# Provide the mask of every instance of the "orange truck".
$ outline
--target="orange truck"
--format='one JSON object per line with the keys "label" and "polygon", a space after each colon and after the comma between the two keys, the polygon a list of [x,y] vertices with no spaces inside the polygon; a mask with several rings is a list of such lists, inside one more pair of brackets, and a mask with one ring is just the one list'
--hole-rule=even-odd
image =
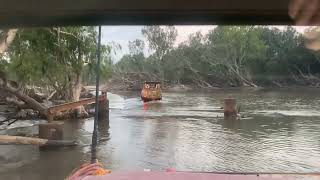
{"label": "orange truck", "polygon": [[160,82],[145,82],[143,86],[143,88],[141,92],[141,99],[145,102],[161,100],[162,99],[162,95],[161,86]]}

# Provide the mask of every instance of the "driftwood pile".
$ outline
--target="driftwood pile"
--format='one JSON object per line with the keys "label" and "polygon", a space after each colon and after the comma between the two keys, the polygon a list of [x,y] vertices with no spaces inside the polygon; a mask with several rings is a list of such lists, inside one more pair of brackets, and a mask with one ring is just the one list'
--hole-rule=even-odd
{"label": "driftwood pile", "polygon": [[[34,87],[20,88],[13,82],[6,82],[6,86],[0,79],[0,103],[4,105],[4,104],[15,108],[15,112],[13,112],[4,120],[0,121],[0,126],[4,124],[8,126],[14,123],[18,120],[31,119],[47,119],[47,109],[52,106],[65,103],[65,101],[63,100],[56,99],[55,94],[56,96],[56,91],[51,91],[47,89],[42,89],[38,87]],[[56,116],[61,119],[74,118],[76,114],[71,111],[67,112],[62,112]],[[81,98],[90,98],[94,96],[89,92],[86,88],[82,88],[81,93]],[[89,114],[86,113],[86,118]]]}

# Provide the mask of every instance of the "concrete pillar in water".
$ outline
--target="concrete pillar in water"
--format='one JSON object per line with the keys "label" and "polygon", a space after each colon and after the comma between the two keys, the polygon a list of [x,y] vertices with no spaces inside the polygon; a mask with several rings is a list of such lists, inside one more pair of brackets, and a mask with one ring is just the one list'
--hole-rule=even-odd
{"label": "concrete pillar in water", "polygon": [[53,140],[62,140],[63,138],[63,124],[61,123],[45,123],[43,124],[39,124],[39,138]]}
{"label": "concrete pillar in water", "polygon": [[105,98],[99,102],[99,112],[98,117],[99,115],[98,124],[98,128],[99,136],[99,141],[102,140],[108,140],[109,138],[109,99],[108,101],[107,96],[105,96]]}
{"label": "concrete pillar in water", "polygon": [[109,132],[109,120],[107,119],[99,119],[98,124],[99,140],[99,141],[103,140],[102,141],[108,140],[110,135]]}
{"label": "concrete pillar in water", "polygon": [[104,120],[102,121],[109,120],[109,99],[108,101],[106,92],[103,92],[103,95],[105,95],[105,98],[99,102],[99,120]]}
{"label": "concrete pillar in water", "polygon": [[[63,123],[45,123],[43,124],[39,124],[38,129],[39,127],[39,138],[51,140],[62,140],[63,138]],[[43,146],[40,146],[39,149],[40,150],[46,150],[50,147]]]}
{"label": "concrete pillar in water", "polygon": [[224,118],[227,119],[237,119],[238,111],[237,113],[237,108],[236,99],[234,98],[229,97],[224,99]]}

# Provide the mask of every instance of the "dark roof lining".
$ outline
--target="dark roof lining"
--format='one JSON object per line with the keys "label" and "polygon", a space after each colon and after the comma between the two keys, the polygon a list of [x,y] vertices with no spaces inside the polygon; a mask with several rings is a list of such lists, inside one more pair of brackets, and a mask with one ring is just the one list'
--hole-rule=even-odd
{"label": "dark roof lining", "polygon": [[91,0],[29,0],[25,1],[17,0],[0,0],[1,5],[0,10],[0,26],[5,27],[33,26],[82,25],[143,25],[166,24],[187,25],[197,24],[254,24],[263,25],[267,24],[274,25],[291,25],[292,22],[288,15],[288,6],[289,0],[186,0]]}
{"label": "dark roof lining", "polygon": [[80,11],[95,10],[164,10],[192,10],[190,9],[199,10],[226,10],[230,9],[241,10],[287,10],[289,0],[187,0],[132,0],[86,0],[30,0],[26,1],[16,0],[0,0],[1,4],[0,11],[18,11],[20,10],[28,12],[37,12],[50,13],[58,11],[72,11],[76,10]]}

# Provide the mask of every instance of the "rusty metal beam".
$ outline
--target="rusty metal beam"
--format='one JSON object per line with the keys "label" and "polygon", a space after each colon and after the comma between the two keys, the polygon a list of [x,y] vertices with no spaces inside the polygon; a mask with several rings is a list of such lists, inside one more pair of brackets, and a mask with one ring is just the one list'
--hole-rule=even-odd
{"label": "rusty metal beam", "polygon": [[[88,98],[75,102],[67,103],[50,107],[49,109],[48,107],[48,111],[51,113],[55,113],[67,110],[74,109],[80,106],[91,104],[95,103],[95,98]],[[106,100],[106,96],[105,95],[101,95],[100,97],[99,95],[99,101],[103,101]]]}
{"label": "rusty metal beam", "polygon": [[[48,108],[47,118],[49,122],[53,121],[54,117],[56,114],[57,113],[63,111],[74,109],[80,106],[91,104],[95,103],[95,97],[93,98],[89,98],[83,99],[79,101],[75,102],[67,103],[54,106]],[[104,101],[108,98],[107,97],[106,95],[102,95],[100,96],[99,97],[99,101]]]}

